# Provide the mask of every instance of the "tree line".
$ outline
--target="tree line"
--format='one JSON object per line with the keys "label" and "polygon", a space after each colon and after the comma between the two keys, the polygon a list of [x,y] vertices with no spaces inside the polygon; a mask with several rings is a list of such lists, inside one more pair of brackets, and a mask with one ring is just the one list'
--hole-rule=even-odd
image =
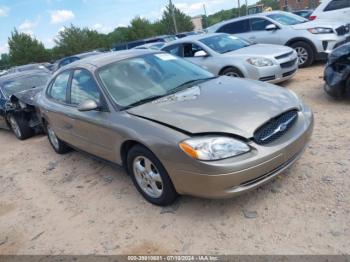
{"label": "tree line", "polygon": [[[173,5],[167,5],[160,20],[152,22],[147,19],[139,17],[134,18],[127,27],[118,27],[108,34],[103,34],[93,29],[76,27],[72,24],[60,31],[54,40],[55,46],[50,49],[46,49],[42,43],[34,37],[24,33],[20,32],[15,28],[8,39],[9,54],[1,54],[0,69],[18,65],[22,65],[30,63],[48,62],[52,62],[58,59],[75,54],[98,49],[110,50],[116,44],[159,35],[175,34],[175,29],[172,16],[172,9],[176,19],[178,32],[183,32],[192,31],[194,28],[190,17],[185,14]],[[221,11],[203,18],[203,23],[205,27],[209,26],[221,21],[232,18],[237,17],[239,13],[244,15],[246,9],[243,4],[240,11],[236,8]],[[275,0],[263,0],[259,2],[276,9],[279,7]]]}

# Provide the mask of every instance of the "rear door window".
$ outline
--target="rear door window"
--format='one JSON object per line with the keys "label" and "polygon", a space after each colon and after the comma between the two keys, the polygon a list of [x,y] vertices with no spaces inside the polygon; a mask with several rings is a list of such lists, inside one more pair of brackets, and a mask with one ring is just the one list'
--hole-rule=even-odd
{"label": "rear door window", "polygon": [[234,34],[245,33],[250,31],[249,25],[249,21],[248,19],[244,19],[239,21],[230,23],[223,26],[219,29],[218,28],[217,32],[221,32],[230,34]]}
{"label": "rear door window", "polygon": [[324,11],[332,11],[340,9],[349,8],[350,8],[350,0],[335,0],[331,1],[325,8]]}

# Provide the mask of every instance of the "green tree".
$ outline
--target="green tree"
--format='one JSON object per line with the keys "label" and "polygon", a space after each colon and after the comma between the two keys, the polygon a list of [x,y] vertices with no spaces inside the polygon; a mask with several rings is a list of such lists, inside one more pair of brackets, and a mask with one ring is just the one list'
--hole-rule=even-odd
{"label": "green tree", "polygon": [[156,33],[155,32],[153,29],[152,23],[148,20],[144,18],[139,17],[135,17],[130,23],[129,29],[127,33],[128,35],[128,40],[130,41],[155,36]]}
{"label": "green tree", "polygon": [[176,21],[178,32],[180,32],[193,31],[194,27],[190,17],[182,12],[171,3],[170,4],[166,6],[165,10],[164,10],[162,18],[160,22],[164,25],[162,34],[175,34],[175,28],[173,20],[172,12],[174,12],[174,14]]}
{"label": "green tree", "polygon": [[9,51],[9,60],[12,65],[20,65],[37,62],[46,62],[49,58],[49,54],[42,43],[33,37],[27,34],[18,32],[15,28],[11,35],[8,39]]}
{"label": "green tree", "polygon": [[6,69],[10,67],[10,59],[8,54],[1,54],[0,63],[0,70]]}
{"label": "green tree", "polygon": [[53,51],[60,56],[67,56],[92,50],[102,48],[108,48],[108,41],[106,35],[100,34],[96,30],[92,30],[87,28],[80,28],[72,25],[69,27],[65,27],[64,30],[60,31],[57,38],[55,40],[56,45],[58,49]]}

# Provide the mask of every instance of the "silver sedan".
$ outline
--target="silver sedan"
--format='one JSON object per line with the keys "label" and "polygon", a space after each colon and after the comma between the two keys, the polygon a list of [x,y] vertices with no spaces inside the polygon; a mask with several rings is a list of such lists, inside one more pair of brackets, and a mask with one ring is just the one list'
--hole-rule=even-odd
{"label": "silver sedan", "polygon": [[170,43],[161,49],[177,56],[183,57],[196,64],[217,75],[224,75],[236,77],[241,77],[273,83],[278,83],[284,81],[293,77],[297,71],[298,65],[297,53],[292,49],[285,46],[265,44],[255,44],[240,38],[226,34],[218,34],[214,34],[198,35],[187,37]]}

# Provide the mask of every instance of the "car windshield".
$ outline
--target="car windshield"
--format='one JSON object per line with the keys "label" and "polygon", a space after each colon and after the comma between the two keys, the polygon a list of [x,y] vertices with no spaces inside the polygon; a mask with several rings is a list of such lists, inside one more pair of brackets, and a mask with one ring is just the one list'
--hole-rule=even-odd
{"label": "car windshield", "polygon": [[190,87],[197,83],[202,82],[214,77],[214,75],[191,63],[166,53],[159,53],[157,54],[149,54],[136,57],[112,63],[99,69],[97,73],[107,91],[116,104],[125,108],[135,106],[143,102],[148,102],[154,99],[174,93]]}
{"label": "car windshield", "polygon": [[308,20],[300,16],[292,14],[282,14],[277,13],[273,14],[270,14],[266,16],[284,25],[294,25],[304,23],[308,21]]}
{"label": "car windshield", "polygon": [[4,94],[7,98],[11,96],[11,95],[28,89],[45,85],[48,81],[51,75],[47,74],[43,74],[37,73],[34,75],[26,76],[4,81],[4,82],[0,83],[0,85]]}
{"label": "car windshield", "polygon": [[251,43],[245,40],[229,35],[214,35],[216,36],[212,36],[198,40],[213,50],[221,54],[237,50],[251,45]]}

